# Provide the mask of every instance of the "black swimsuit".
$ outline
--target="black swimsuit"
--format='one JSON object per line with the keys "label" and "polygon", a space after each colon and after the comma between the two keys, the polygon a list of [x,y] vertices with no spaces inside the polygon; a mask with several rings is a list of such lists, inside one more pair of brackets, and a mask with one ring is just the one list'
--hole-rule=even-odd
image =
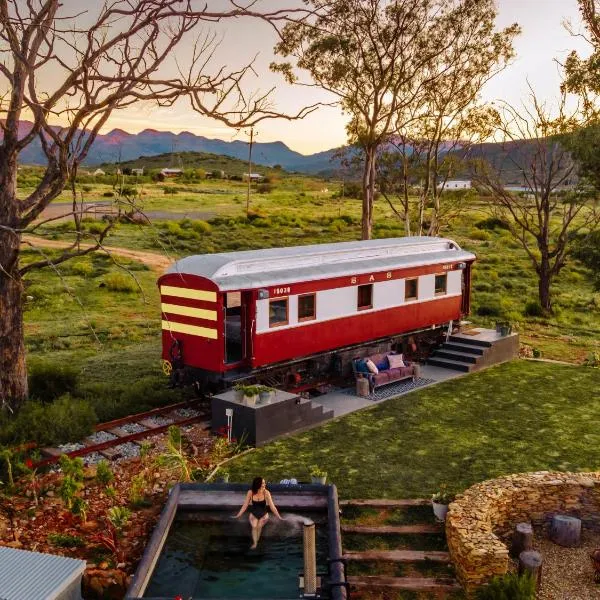
{"label": "black swimsuit", "polygon": [[255,501],[251,496],[251,502],[249,507],[249,511],[255,518],[260,519],[268,512],[267,506],[266,499],[261,501]]}

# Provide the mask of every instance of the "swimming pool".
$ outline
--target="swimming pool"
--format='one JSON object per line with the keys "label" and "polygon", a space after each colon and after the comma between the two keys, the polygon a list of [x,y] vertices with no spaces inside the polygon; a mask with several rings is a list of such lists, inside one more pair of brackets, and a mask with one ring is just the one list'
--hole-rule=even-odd
{"label": "swimming pool", "polygon": [[248,486],[237,484],[180,484],[173,489],[127,593],[127,599],[164,600],[180,596],[185,599],[246,599],[255,598],[281,600],[299,598],[299,576],[304,569],[303,520],[315,522],[317,573],[322,577],[321,598],[346,599],[345,579],[341,562],[341,543],[336,486],[302,485],[293,486],[269,485],[274,501],[285,520],[280,522],[272,515],[264,529],[257,549],[251,550],[250,528],[246,514],[237,520],[232,518],[241,505]]}

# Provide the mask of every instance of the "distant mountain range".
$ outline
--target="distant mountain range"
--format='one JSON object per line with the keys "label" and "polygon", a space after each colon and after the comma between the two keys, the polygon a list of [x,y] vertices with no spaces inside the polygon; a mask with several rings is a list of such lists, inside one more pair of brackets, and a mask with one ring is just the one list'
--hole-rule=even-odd
{"label": "distant mountain range", "polygon": [[[114,129],[108,133],[97,137],[85,163],[90,166],[106,163],[125,162],[144,156],[154,156],[167,153],[188,152],[202,152],[228,156],[244,160],[248,159],[249,143],[241,141],[226,141],[198,136],[188,132],[176,133],[147,129],[137,134],[132,134],[120,129]],[[306,156],[294,151],[282,142],[263,143],[259,142],[253,145],[252,158],[254,163],[267,166],[279,165],[289,171],[296,171],[315,174],[320,172],[336,170],[340,166],[339,161],[331,160],[337,150],[334,149]],[[45,157],[39,140],[35,140],[20,154],[20,161],[25,164],[45,164]],[[26,134],[33,124],[23,120],[20,124],[20,137]],[[0,140],[3,132],[0,128]]]}

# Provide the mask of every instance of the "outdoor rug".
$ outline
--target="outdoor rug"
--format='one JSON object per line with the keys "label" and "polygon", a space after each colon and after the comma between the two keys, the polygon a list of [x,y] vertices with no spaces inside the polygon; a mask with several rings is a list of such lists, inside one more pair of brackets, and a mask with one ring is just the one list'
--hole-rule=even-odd
{"label": "outdoor rug", "polygon": [[[419,378],[415,381],[409,379],[403,380],[383,386],[375,390],[368,398],[374,401],[380,401],[404,394],[415,389],[434,382],[436,380],[425,378]],[[357,396],[355,387],[343,389],[342,393],[353,396]]]}

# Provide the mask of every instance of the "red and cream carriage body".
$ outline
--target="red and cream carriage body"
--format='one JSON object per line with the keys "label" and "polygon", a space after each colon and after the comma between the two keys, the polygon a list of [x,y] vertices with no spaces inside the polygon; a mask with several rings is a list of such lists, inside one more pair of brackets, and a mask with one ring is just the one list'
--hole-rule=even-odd
{"label": "red and cream carriage body", "polygon": [[438,326],[458,320],[469,311],[471,266],[476,255],[462,250],[453,240],[427,237],[408,237],[192,256],[179,260],[159,280],[162,316],[163,360],[178,362],[197,379],[225,379],[236,374],[252,373],[269,367],[335,350]]}

